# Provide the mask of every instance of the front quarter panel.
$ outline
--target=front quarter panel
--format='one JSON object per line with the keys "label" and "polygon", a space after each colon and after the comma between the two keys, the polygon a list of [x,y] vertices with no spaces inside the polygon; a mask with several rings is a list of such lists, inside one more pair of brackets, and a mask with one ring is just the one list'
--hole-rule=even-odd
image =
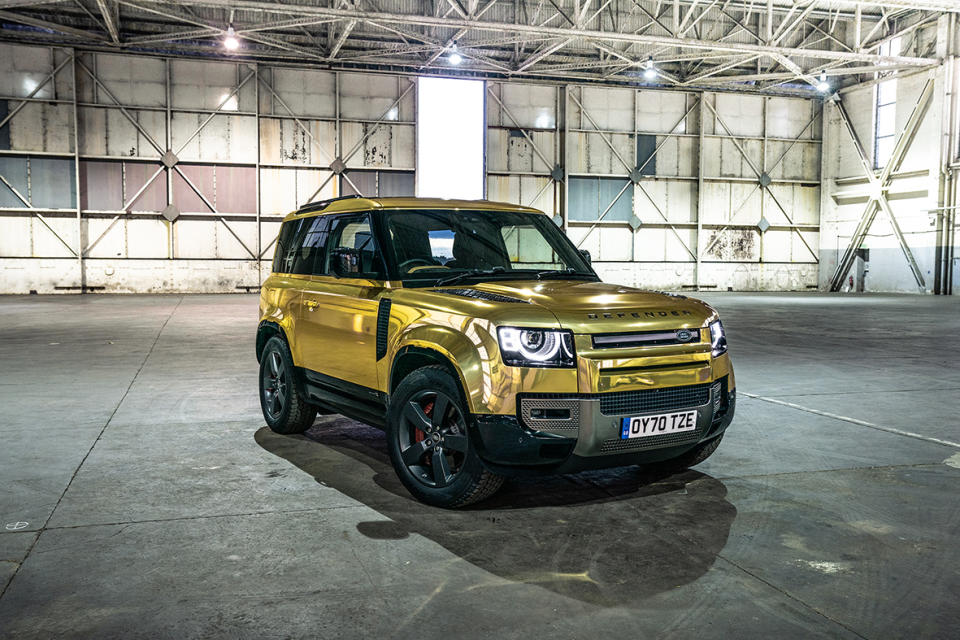
{"label": "front quarter panel", "polygon": [[525,390],[536,389],[545,392],[577,392],[577,373],[575,369],[526,368],[506,366],[502,363],[497,336],[497,326],[531,326],[549,328],[559,328],[555,317],[541,307],[520,303],[493,303],[437,294],[424,290],[397,291],[394,297],[389,328],[388,355],[382,362],[381,379],[387,379],[391,364],[398,353],[407,346],[432,350],[444,356],[457,370],[471,412],[481,414],[514,414],[516,410],[516,393]]}

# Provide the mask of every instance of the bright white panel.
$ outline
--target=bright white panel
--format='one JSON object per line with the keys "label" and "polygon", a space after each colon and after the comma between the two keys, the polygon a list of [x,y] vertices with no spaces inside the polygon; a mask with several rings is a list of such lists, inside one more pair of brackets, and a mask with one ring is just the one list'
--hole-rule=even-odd
{"label": "bright white panel", "polygon": [[418,84],[417,181],[417,196],[428,197],[478,199],[483,197],[484,119],[484,83],[480,81],[458,80],[439,78],[419,78]]}

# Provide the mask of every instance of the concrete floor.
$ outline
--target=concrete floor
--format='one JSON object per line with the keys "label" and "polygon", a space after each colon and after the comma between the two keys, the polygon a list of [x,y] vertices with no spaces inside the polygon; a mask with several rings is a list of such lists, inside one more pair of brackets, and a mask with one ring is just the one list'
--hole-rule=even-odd
{"label": "concrete floor", "polygon": [[509,484],[495,499],[463,512],[444,512],[415,503],[396,481],[379,432],[338,417],[321,418],[305,437],[279,437],[263,427],[256,394],[255,296],[0,297],[0,637],[240,637],[399,638],[806,637],[915,638],[956,637],[960,614],[960,443],[956,417],[960,410],[960,297],[708,294],[726,322],[739,385],[738,415],[718,453],[695,470],[667,479],[650,478],[631,468]]}

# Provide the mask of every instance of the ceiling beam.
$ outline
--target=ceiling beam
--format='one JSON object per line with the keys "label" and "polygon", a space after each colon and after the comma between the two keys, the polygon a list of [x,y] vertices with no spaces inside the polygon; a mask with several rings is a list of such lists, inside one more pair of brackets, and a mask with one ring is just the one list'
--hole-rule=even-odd
{"label": "ceiling beam", "polygon": [[106,27],[114,43],[120,44],[119,27],[119,17],[118,6],[116,3],[108,4],[106,0],[96,0],[97,5],[103,18]]}
{"label": "ceiling beam", "polygon": [[[922,66],[938,64],[938,59],[906,56],[882,56],[870,53],[799,48],[757,44],[726,42],[693,38],[614,32],[568,27],[554,27],[482,20],[469,20],[412,14],[373,12],[295,4],[276,4],[254,0],[176,0],[159,3],[164,6],[184,5],[220,8],[226,7],[247,11],[270,13],[282,13],[357,20],[373,23],[396,24],[510,33],[517,33],[560,38],[580,38],[605,42],[625,42],[687,49],[724,51],[796,58],[882,64],[907,64]],[[160,0],[144,0],[157,5]]]}
{"label": "ceiling beam", "polygon": [[67,35],[86,40],[101,42],[107,41],[109,39],[98,33],[72,27],[55,23],[45,20],[7,11],[0,11],[0,19],[27,25],[55,31]]}

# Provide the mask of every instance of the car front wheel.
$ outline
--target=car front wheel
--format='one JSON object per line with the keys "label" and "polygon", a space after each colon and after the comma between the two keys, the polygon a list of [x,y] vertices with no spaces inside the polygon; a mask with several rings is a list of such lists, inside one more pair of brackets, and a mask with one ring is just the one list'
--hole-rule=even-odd
{"label": "car front wheel", "polygon": [[416,370],[403,379],[391,397],[387,423],[387,441],[389,454],[397,475],[406,488],[419,500],[430,505],[451,508],[461,507],[490,497],[501,487],[504,478],[485,469],[471,444],[467,429],[468,412],[456,381],[443,366],[430,366]]}

